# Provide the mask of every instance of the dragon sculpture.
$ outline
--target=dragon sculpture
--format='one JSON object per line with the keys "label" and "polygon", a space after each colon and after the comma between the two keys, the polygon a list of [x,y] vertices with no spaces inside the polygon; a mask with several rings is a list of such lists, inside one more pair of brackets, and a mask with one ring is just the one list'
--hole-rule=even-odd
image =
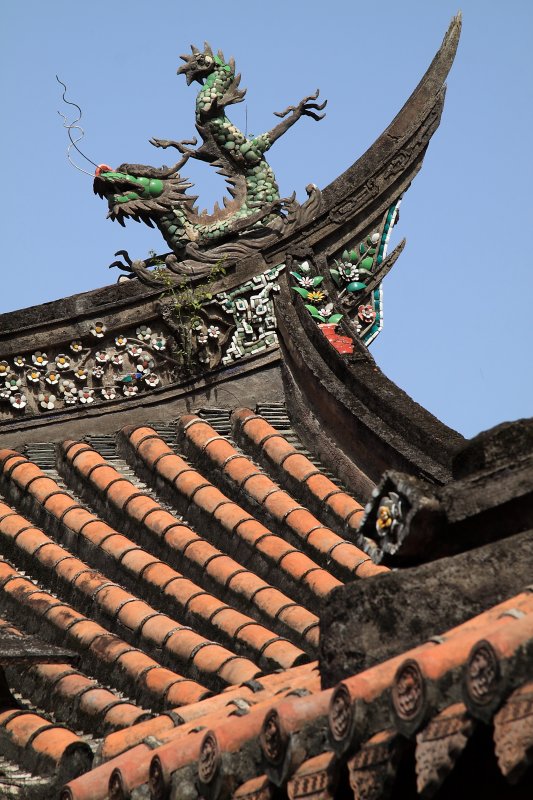
{"label": "dragon sculpture", "polygon": [[[202,51],[191,45],[192,54],[180,56],[186,62],[176,72],[185,75],[188,86],[195,80],[202,85],[196,99],[196,128],[204,143],[196,149],[197,139],[181,142],[154,138],[149,141],[158,148],[176,148],[182,157],[174,166],[157,168],[135,164],[123,164],[114,170],[106,165],[97,167],[93,192],[107,199],[109,208],[108,217],[124,225],[126,217],[158,227],[171,251],[165,260],[168,273],[201,275],[220,259],[238,259],[266,244],[269,238],[277,238],[300,206],[293,198],[281,200],[275,174],[263,155],[302,115],[319,121],[327,101],[317,104],[319,90],[277,114],[282,120],[268,132],[248,139],[226,116],[226,107],[243,101],[246,91],[239,88],[241,76],[235,73],[234,58],[226,61],[221,50],[215,55],[207,42]],[[199,214],[194,204],[197,198],[185,193],[193,185],[180,176],[180,170],[189,158],[199,159],[217,168],[227,181],[232,200],[224,199],[224,208],[215,207],[212,214]],[[158,284],[159,280],[149,268],[156,262],[152,259],[132,262],[126,251],[119,251],[126,261],[125,265],[118,261],[110,266],[119,266],[150,284]],[[318,190],[308,187],[309,203]]]}

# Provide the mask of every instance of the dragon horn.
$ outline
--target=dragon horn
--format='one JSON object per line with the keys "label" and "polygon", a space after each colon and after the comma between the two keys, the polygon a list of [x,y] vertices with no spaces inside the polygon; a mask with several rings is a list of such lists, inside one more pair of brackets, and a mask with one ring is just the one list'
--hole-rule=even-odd
{"label": "dragon horn", "polygon": [[217,54],[220,59],[224,62],[225,62],[224,54],[223,54],[222,50],[219,49]]}
{"label": "dragon horn", "polygon": [[193,55],[197,55],[200,52],[198,48],[191,44],[191,50]]}
{"label": "dragon horn", "polygon": [[204,52],[209,55],[212,56],[213,56],[213,52],[211,47],[209,43],[206,40],[204,43]]}

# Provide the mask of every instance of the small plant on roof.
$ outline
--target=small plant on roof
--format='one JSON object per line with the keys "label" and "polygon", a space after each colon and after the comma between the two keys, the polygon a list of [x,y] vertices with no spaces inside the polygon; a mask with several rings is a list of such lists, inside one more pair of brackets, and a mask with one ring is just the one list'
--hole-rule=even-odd
{"label": "small plant on roof", "polygon": [[[173,355],[177,358],[185,375],[192,375],[195,370],[195,363],[201,364],[206,363],[205,358],[200,359],[197,349],[198,331],[203,330],[206,321],[202,317],[203,306],[213,300],[213,285],[226,274],[223,257],[214,265],[201,283],[195,283],[191,275],[183,275],[176,283],[176,278],[162,264],[155,267],[153,271],[155,276],[162,282],[165,287],[162,297],[167,298],[171,313],[170,320],[176,336],[177,344],[173,351]],[[214,326],[207,326],[207,330],[210,337],[215,338],[215,328],[218,339],[219,329]]]}

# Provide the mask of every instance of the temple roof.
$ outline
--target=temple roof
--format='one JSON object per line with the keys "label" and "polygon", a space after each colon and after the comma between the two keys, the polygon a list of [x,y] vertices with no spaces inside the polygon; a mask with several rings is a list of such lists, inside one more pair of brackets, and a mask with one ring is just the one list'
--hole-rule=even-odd
{"label": "temple roof", "polygon": [[[284,405],[268,403],[249,409],[202,408],[171,423],[123,427],[116,436],[94,433],[74,441],[30,443],[23,454],[6,448],[0,452],[2,611],[15,635],[35,633],[78,654],[78,667],[63,663],[5,669],[7,678],[22,707],[5,711],[0,722],[12,762],[47,779],[49,789],[67,781],[64,798],[98,798],[126,796],[152,779],[153,796],[180,796],[173,788],[201,780],[210,790],[223,773],[234,797],[253,795],[256,780],[267,797],[283,786],[294,797],[310,782],[333,797],[347,779],[356,791],[371,762],[375,781],[394,780],[394,769],[413,758],[420,791],[452,771],[458,754],[442,763],[442,739],[462,751],[482,724],[492,723],[502,774],[520,775],[529,763],[523,751],[505,751],[516,704],[525,703],[531,644],[531,592],[525,587],[531,559],[530,532],[520,533],[523,565],[501,574],[501,599],[489,586],[473,585],[454,614],[434,607],[432,622],[419,613],[416,633],[391,635],[386,624],[389,581],[398,597],[406,588],[406,626],[415,624],[407,597],[422,590],[433,572],[447,585],[447,567],[430,551],[420,558],[426,565],[391,573],[379,536],[364,537],[360,525],[383,500],[379,493],[367,507],[301,442]],[[477,563],[503,562],[497,541],[451,559],[456,597]],[[467,692],[477,652],[492,681],[490,703],[482,681]],[[354,630],[345,628],[346,607],[381,606],[385,614],[363,612]],[[366,712],[341,735],[337,728],[364,699]],[[480,470],[480,443],[472,444],[473,456],[458,455],[458,463]],[[297,736],[298,760],[272,754],[274,745],[285,749]],[[342,641],[347,638],[367,656],[362,662],[346,654]],[[45,763],[38,748],[43,745],[54,754]],[[272,739],[269,718],[281,740]],[[349,594],[368,584],[369,593]],[[19,723],[32,737],[17,733]],[[439,525],[434,536],[446,537]]]}
{"label": "temple roof", "polygon": [[[94,185],[117,219],[129,214],[157,222],[172,252],[140,263],[123,251],[124,269],[140,279],[3,316],[2,329],[0,451],[0,785],[6,796],[71,800],[283,799],[469,797],[471,774],[488,797],[525,797],[531,776],[533,625],[532,565],[533,436],[530,419],[500,426],[468,442],[425,410],[383,374],[366,348],[383,327],[381,282],[402,253],[405,242],[386,253],[401,198],[419,169],[443,108],[445,81],[457,47],[461,19],[455,17],[434,60],[404,107],[367,153],[323,191],[309,185],[307,201],[249,199],[264,194],[245,168],[246,186],[235,177],[241,217],[220,209],[210,220],[194,214],[194,236],[177,225],[184,186],[177,169],[127,165],[98,167]],[[184,58],[187,77],[216,74],[222,107],[241,97],[233,66],[206,46]],[[232,172],[201,104],[197,119],[204,144],[193,155],[182,142],[167,145]],[[304,114],[319,121],[318,92],[278,115],[285,119],[269,133],[277,137]],[[242,152],[261,159],[266,140],[254,136]],[[222,243],[201,249],[194,243],[213,234]],[[266,163],[260,160],[272,193],[278,189]]]}

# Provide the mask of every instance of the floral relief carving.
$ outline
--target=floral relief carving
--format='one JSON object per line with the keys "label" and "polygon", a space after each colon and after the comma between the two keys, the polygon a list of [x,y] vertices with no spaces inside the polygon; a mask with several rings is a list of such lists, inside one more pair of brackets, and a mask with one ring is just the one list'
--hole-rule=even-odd
{"label": "floral relief carving", "polygon": [[135,326],[121,331],[109,331],[106,322],[98,319],[89,321],[86,334],[53,348],[49,347],[19,354],[11,358],[0,358],[0,420],[23,414],[41,414],[74,406],[87,407],[95,403],[131,398],[174,382],[193,378],[219,366],[229,364],[245,356],[254,355],[278,345],[272,294],[280,289],[277,280],[281,267],[277,267],[251,279],[244,284],[216,295],[201,306],[188,326],[181,319],[179,326],[174,318],[172,304],[163,300],[159,304],[160,320]]}
{"label": "floral relief carving", "polygon": [[124,334],[109,336],[104,322],[96,320],[89,324],[88,334],[82,339],[76,339],[59,347],[59,352],[37,350],[0,362],[0,415],[6,417],[10,412],[41,413],[74,405],[87,406],[99,400],[108,401],[120,396],[129,397],[160,384],[161,379],[159,372],[169,378],[173,366],[167,356],[167,339],[161,331],[152,331],[148,326],[142,325]]}

